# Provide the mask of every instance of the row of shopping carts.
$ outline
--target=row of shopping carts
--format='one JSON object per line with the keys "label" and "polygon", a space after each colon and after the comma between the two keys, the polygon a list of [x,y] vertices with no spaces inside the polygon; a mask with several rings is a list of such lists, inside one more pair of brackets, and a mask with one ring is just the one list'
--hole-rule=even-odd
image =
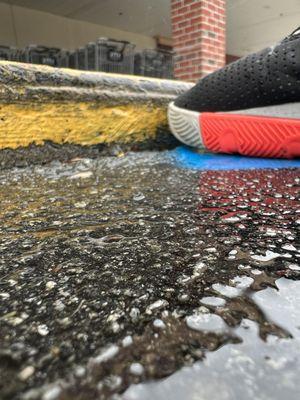
{"label": "row of shopping carts", "polygon": [[86,46],[79,48],[72,52],[57,48],[33,45],[28,46],[22,50],[5,46],[0,46],[0,59],[30,63],[49,65],[55,67],[64,67],[82,70],[100,71],[116,73],[131,74],[169,79],[173,77],[173,53],[170,51],[162,50],[146,49],[139,52],[135,52],[135,45],[126,41],[122,41],[100,37],[97,41],[88,43]]}
{"label": "row of shopping carts", "polygon": [[28,63],[49,65],[55,67],[68,67],[69,61],[69,52],[65,51],[58,48],[53,48],[42,46],[30,45],[23,49],[18,49],[14,47],[2,46],[0,44],[0,60],[16,61]]}

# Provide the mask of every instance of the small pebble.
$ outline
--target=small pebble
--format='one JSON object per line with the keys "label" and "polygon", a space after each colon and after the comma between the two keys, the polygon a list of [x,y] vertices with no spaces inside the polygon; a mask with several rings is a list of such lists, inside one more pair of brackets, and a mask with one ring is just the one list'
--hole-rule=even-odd
{"label": "small pebble", "polygon": [[241,221],[240,220],[240,218],[236,217],[230,217],[228,218],[223,218],[223,222],[229,223],[233,223]]}
{"label": "small pebble", "polygon": [[46,391],[42,397],[42,400],[54,400],[59,396],[61,392],[61,388],[58,386],[54,386]]}
{"label": "small pebble", "polygon": [[140,201],[146,198],[145,197],[142,193],[137,193],[139,194],[135,194],[133,198],[134,201]]}
{"label": "small pebble", "polygon": [[296,264],[291,264],[290,266],[289,264],[289,269],[295,271],[300,271],[300,266]]}
{"label": "small pebble", "polygon": [[114,345],[112,345],[105,350],[99,355],[92,360],[98,364],[105,362],[112,358],[116,355],[118,354],[119,350],[118,346]]}
{"label": "small pebble", "polygon": [[236,276],[236,277],[232,279],[232,283],[234,283],[237,288],[240,289],[245,289],[251,286],[251,285],[254,281],[254,279],[250,277],[246,276]]}
{"label": "small pebble", "polygon": [[189,299],[189,295],[187,294],[181,294],[183,295],[179,295],[178,298],[179,302],[184,303],[186,303]]}
{"label": "small pebble", "polygon": [[129,335],[125,337],[122,341],[122,343],[123,347],[127,347],[131,345],[133,342],[132,336]]}
{"label": "small pebble", "polygon": [[216,253],[217,251],[217,249],[213,247],[204,249],[206,252],[212,253]]}
{"label": "small pebble", "polygon": [[89,178],[94,174],[90,171],[86,171],[84,172],[78,173],[71,176],[70,175],[70,179],[85,179]]}
{"label": "small pebble", "polygon": [[130,310],[130,311],[129,315],[133,322],[137,321],[140,315],[140,310],[138,308],[134,307]]}
{"label": "small pebble", "polygon": [[253,275],[261,275],[262,273],[262,271],[257,269],[252,269],[251,272]]}
{"label": "small pebble", "polygon": [[200,275],[206,270],[206,265],[202,262],[197,263],[194,267],[193,272],[193,277],[196,277]]}
{"label": "small pebble", "polygon": [[40,325],[37,328],[37,332],[42,336],[47,336],[49,332],[49,331],[48,327],[44,324]]}
{"label": "small pebble", "polygon": [[88,205],[87,204],[86,202],[76,202],[78,203],[74,203],[74,206],[77,208],[84,208]]}
{"label": "small pebble", "polygon": [[273,237],[277,236],[277,232],[271,229],[267,229],[266,233],[264,234],[267,236]]}
{"label": "small pebble", "polygon": [[287,244],[283,246],[282,245],[282,249],[290,251],[297,251],[296,247],[292,245],[288,244]]}
{"label": "small pebble", "polygon": [[138,363],[132,363],[130,366],[130,371],[133,375],[140,376],[142,375],[144,371],[144,366],[143,368],[142,364]]}
{"label": "small pebble", "polygon": [[46,288],[47,290],[51,290],[57,285],[56,282],[52,281],[48,281],[46,284]]}
{"label": "small pebble", "polygon": [[21,381],[25,381],[29,379],[34,373],[35,372],[35,368],[32,366],[26,366],[19,374],[19,378]]}
{"label": "small pebble", "polygon": [[160,319],[155,319],[153,323],[153,326],[156,328],[161,329],[165,329],[166,327],[165,323]]}
{"label": "small pebble", "polygon": [[75,376],[79,378],[83,377],[85,374],[86,373],[86,369],[82,366],[77,366],[74,372]]}
{"label": "small pebble", "polygon": [[217,297],[211,296],[207,296],[209,297],[203,297],[200,301],[201,303],[209,306],[213,306],[218,307],[223,306],[227,303],[226,302],[224,299]]}
{"label": "small pebble", "polygon": [[146,310],[146,313],[151,314],[153,310],[161,309],[162,308],[166,307],[169,303],[165,300],[157,300],[157,301],[148,306]]}
{"label": "small pebble", "polygon": [[186,323],[189,328],[193,330],[200,331],[205,331],[219,333],[224,332],[226,328],[226,324],[220,316],[213,314],[211,314],[207,313],[209,314],[194,315],[188,316],[186,319]]}
{"label": "small pebble", "polygon": [[270,261],[279,257],[281,257],[282,256],[278,253],[277,253],[267,250],[265,256],[261,255],[251,255],[251,258],[257,261],[265,262]]}
{"label": "small pebble", "polygon": [[238,288],[230,286],[217,283],[212,285],[212,288],[216,291],[222,295],[227,297],[232,298],[239,296],[241,292]]}

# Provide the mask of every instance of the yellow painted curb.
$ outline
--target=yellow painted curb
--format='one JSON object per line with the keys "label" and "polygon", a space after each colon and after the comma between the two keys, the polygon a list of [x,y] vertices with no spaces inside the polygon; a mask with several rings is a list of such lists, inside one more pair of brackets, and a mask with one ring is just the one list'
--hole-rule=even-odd
{"label": "yellow painted curb", "polygon": [[20,147],[26,147],[32,144],[41,145],[47,140],[59,144],[69,143],[82,145],[136,143],[155,138],[158,131],[164,131],[166,135],[170,134],[168,129],[166,111],[168,102],[190,87],[189,83],[130,76],[68,70],[36,65],[0,62],[0,149],[16,149]]}
{"label": "yellow painted curb", "polygon": [[108,107],[86,103],[81,103],[67,102],[69,103],[36,104],[32,103],[12,104],[5,104],[0,106],[0,149],[9,148],[14,149],[20,147],[25,147],[31,144],[41,145],[47,140],[58,144],[71,143],[85,145],[92,145],[102,143],[122,143],[139,142],[156,136],[157,127],[167,126],[166,114],[163,108],[134,104],[112,107]]}

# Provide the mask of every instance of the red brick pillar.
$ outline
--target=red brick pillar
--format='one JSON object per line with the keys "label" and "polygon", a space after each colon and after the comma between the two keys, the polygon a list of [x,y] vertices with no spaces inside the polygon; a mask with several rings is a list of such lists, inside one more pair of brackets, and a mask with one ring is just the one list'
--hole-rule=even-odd
{"label": "red brick pillar", "polygon": [[225,40],[225,0],[171,0],[171,10],[173,41],[174,49],[176,54],[174,74],[176,78],[188,81],[195,81],[209,73],[221,67],[225,64],[226,45]]}

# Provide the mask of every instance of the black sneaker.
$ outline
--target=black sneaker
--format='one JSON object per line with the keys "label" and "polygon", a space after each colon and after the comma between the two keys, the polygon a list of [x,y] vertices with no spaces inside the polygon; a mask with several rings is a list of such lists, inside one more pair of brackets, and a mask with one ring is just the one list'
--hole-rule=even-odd
{"label": "black sneaker", "polygon": [[185,144],[200,148],[206,148],[214,152],[233,153],[254,156],[291,158],[300,156],[300,27],[278,44],[262,51],[243,58],[203,78],[190,90],[177,98],[174,103],[170,103],[168,114],[170,127],[174,135]]}

